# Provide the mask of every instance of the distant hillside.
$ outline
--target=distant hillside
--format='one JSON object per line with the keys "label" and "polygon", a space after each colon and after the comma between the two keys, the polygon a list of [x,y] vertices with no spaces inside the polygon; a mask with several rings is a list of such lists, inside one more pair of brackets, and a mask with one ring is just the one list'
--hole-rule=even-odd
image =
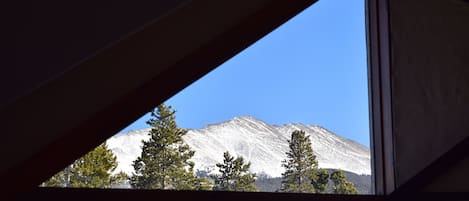
{"label": "distant hillside", "polygon": [[[351,172],[343,171],[346,176],[347,180],[352,182],[358,190],[359,190],[360,194],[371,194],[371,176],[369,175],[359,175]],[[261,174],[257,178],[255,184],[258,189],[263,192],[276,192],[280,189],[281,185],[281,177],[269,177],[266,175]],[[330,182],[329,187],[329,192],[332,193],[332,189],[331,188],[333,184],[334,183]],[[334,171],[331,169],[327,169],[330,172]]]}

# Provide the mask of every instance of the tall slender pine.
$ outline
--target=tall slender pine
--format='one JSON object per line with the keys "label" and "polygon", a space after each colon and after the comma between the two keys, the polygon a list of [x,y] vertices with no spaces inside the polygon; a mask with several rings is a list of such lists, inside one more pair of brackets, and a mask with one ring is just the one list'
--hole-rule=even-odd
{"label": "tall slender pine", "polygon": [[311,178],[316,172],[318,168],[318,163],[312,149],[310,139],[308,135],[306,135],[304,131],[297,130],[292,133],[291,138],[292,139],[288,140],[289,146],[289,150],[286,154],[288,158],[282,162],[282,166],[285,168],[285,172],[282,175],[282,185],[280,190],[284,192],[294,192],[299,193],[312,192],[316,192],[311,182],[312,182]]}
{"label": "tall slender pine", "polygon": [[151,128],[149,133],[150,137],[149,141],[144,141],[141,155],[134,161],[133,165],[135,172],[130,179],[130,183],[133,188],[146,189],[197,189],[201,181],[197,178],[193,172],[194,163],[188,160],[195,154],[188,145],[184,143],[182,137],[188,132],[178,127],[175,120],[175,112],[170,106],[166,107],[163,103],[156,108],[156,111],[151,111],[151,118],[146,122]]}

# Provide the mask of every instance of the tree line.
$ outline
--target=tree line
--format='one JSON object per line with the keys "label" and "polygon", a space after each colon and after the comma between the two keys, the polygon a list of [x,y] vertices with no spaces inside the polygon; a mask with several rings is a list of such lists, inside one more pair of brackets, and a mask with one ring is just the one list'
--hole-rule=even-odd
{"label": "tree line", "polygon": [[[172,107],[161,104],[151,112],[151,118],[146,122],[151,128],[149,133],[150,139],[143,142],[142,153],[133,163],[134,172],[130,176],[122,172],[112,175],[117,166],[116,156],[107,147],[105,142],[84,156],[80,158],[60,172],[41,184],[46,187],[75,187],[106,188],[123,186],[128,183],[132,188],[139,189],[202,190],[227,191],[259,191],[254,184],[256,180],[256,174],[249,171],[251,163],[240,157],[233,156],[228,152],[223,153],[223,162],[216,164],[219,173],[204,177],[200,177],[194,173],[194,163],[190,160],[196,153],[184,142],[182,137],[186,134],[187,130],[179,128],[176,123],[175,111]],[[288,140],[289,150],[286,154],[286,159],[281,162],[286,171],[282,174],[281,186],[277,191],[282,192],[307,193],[327,193],[329,189],[329,183],[332,183],[332,192],[338,194],[358,194],[357,190],[352,182],[347,181],[343,172],[339,170],[334,171],[330,174],[326,170],[318,168],[318,163],[312,149],[310,138],[304,131],[299,130],[292,132],[290,140]]]}

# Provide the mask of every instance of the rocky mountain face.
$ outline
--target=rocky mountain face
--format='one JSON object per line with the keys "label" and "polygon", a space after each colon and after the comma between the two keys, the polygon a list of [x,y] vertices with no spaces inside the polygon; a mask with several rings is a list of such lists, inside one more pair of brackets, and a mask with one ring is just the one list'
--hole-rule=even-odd
{"label": "rocky mountain face", "polygon": [[[222,162],[223,152],[228,151],[233,155],[238,156],[242,156],[247,161],[251,161],[251,171],[257,173],[274,177],[280,177],[284,170],[281,165],[281,161],[285,159],[288,149],[288,145],[287,141],[294,130],[304,130],[311,138],[312,146],[313,150],[317,157],[320,168],[336,169],[340,169],[360,175],[371,175],[370,158],[370,150],[366,147],[351,140],[343,138],[319,126],[313,126],[295,123],[278,126],[279,125],[270,125],[260,120],[247,116],[242,117],[237,117],[222,123],[208,125],[202,129],[190,130],[184,137],[184,141],[195,151],[195,155],[192,159],[195,163],[195,169],[203,171],[216,173],[215,164]],[[142,129],[116,135],[107,140],[108,147],[117,155],[118,167],[116,171],[123,171],[130,175],[133,170],[132,163],[141,153],[142,140],[149,139],[148,133],[150,129]]]}

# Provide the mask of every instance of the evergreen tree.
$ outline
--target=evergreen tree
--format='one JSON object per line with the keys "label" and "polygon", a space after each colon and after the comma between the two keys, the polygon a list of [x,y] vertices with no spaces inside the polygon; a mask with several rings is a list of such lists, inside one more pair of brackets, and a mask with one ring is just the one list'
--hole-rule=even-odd
{"label": "evergreen tree", "polygon": [[188,132],[178,127],[175,120],[175,112],[170,106],[166,107],[164,104],[160,104],[155,110],[151,112],[151,118],[146,123],[152,127],[149,133],[150,137],[149,141],[143,141],[142,154],[134,161],[133,165],[135,172],[130,179],[130,183],[133,188],[146,189],[177,189],[196,190],[198,183],[202,182],[194,175],[193,171],[194,163],[188,160],[195,154],[190,147],[184,143],[182,137]]}
{"label": "evergreen tree", "polygon": [[245,164],[243,157],[237,157],[236,159],[227,152],[224,152],[224,159],[223,163],[215,164],[219,169],[220,175],[215,175],[214,178],[215,182],[213,190],[222,191],[258,191],[257,187],[254,185],[255,179],[255,174],[249,173],[250,163]]}
{"label": "evergreen tree", "polygon": [[315,175],[318,168],[318,163],[312,149],[310,139],[308,135],[306,135],[304,131],[297,130],[292,133],[291,138],[292,139],[288,140],[289,146],[289,150],[290,151],[286,152],[287,158],[286,160],[282,161],[282,165],[285,169],[285,171],[282,175],[282,185],[280,190],[283,192],[295,192],[299,193],[312,192],[316,192],[312,184],[311,185],[313,175]]}
{"label": "evergreen tree", "polygon": [[212,190],[213,188],[213,180],[210,179],[210,175],[208,174],[208,170],[204,171],[198,170],[196,170],[196,178],[193,182],[195,187],[195,190],[206,190],[204,191]]}
{"label": "evergreen tree", "polygon": [[207,191],[212,189],[212,186],[210,182],[205,178],[198,178],[196,174],[193,173],[193,165],[186,171],[176,171],[172,174],[170,174],[170,177],[171,183],[176,184],[174,189],[177,190],[203,190]]}
{"label": "evergreen tree", "polygon": [[212,190],[213,186],[213,183],[206,178],[197,178],[197,176],[195,180],[193,180],[193,184],[194,190],[205,191],[207,191]]}
{"label": "evergreen tree", "polygon": [[125,173],[121,172],[113,176],[111,174],[117,166],[116,156],[107,147],[106,143],[103,143],[84,156],[78,159],[72,164],[52,177],[40,186],[55,187],[72,187],[95,188],[108,188],[126,181],[127,177]]}
{"label": "evergreen tree", "polygon": [[329,174],[326,170],[322,169],[319,169],[319,170],[314,173],[313,173],[311,181],[311,185],[312,184],[314,188],[316,193],[327,193],[329,180]]}
{"label": "evergreen tree", "polygon": [[345,175],[342,171],[338,170],[335,171],[331,173],[331,180],[332,180],[334,184],[333,188],[333,192],[336,194],[358,194],[358,190],[355,187],[353,183],[346,180],[346,176]]}
{"label": "evergreen tree", "polygon": [[111,188],[115,188],[113,187],[120,188],[126,188],[127,184],[128,186],[128,181],[129,179],[127,174],[121,171],[121,172],[118,173],[112,176],[111,176],[110,180],[110,184]]}
{"label": "evergreen tree", "polygon": [[[69,182],[69,178],[66,174],[66,169],[63,170],[57,173],[47,180],[40,185],[42,187],[68,187]],[[67,168],[69,168],[68,166]]]}

